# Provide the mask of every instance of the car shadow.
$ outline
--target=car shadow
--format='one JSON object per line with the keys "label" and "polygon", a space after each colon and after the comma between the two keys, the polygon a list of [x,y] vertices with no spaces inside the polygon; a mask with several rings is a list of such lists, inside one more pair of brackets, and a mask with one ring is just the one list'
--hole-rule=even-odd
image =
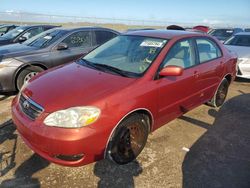
{"label": "car shadow", "polygon": [[12,147],[7,149],[7,151],[4,149],[3,148],[0,152],[0,177],[3,176],[12,169],[16,166],[15,160],[16,156],[17,137],[17,135],[15,132],[16,128],[12,122],[11,119],[0,125],[0,145],[2,145],[5,141],[10,140],[14,142]]}
{"label": "car shadow", "polygon": [[[40,183],[38,179],[36,178],[32,178],[32,175],[42,169],[47,167],[49,164],[49,162],[43,159],[39,156],[35,154],[33,154],[30,158],[25,161],[19,166],[16,168],[13,179],[8,179],[1,182],[0,183],[0,188],[4,187],[40,187]],[[0,177],[6,175],[8,172],[16,167],[16,156],[17,142],[18,136],[16,132],[16,128],[12,121],[10,120],[0,125],[0,145],[4,146],[5,145],[1,145],[6,141],[11,141],[15,142],[11,144],[11,148],[7,147],[7,151],[0,151]],[[5,147],[4,150],[6,150]]]}
{"label": "car shadow", "polygon": [[13,92],[0,92],[0,101],[2,101],[9,98],[10,97],[11,97],[18,94],[19,93],[15,91]]}
{"label": "car shadow", "polygon": [[30,158],[25,161],[16,169],[14,174],[14,178],[3,181],[0,185],[0,187],[40,187],[40,181],[37,179],[39,178],[34,178],[32,177],[33,175],[34,174],[42,169],[46,168],[50,163],[46,160],[42,158],[36,154],[33,154]]}
{"label": "car shadow", "polygon": [[250,79],[243,78],[237,77],[236,76],[235,82],[248,83],[250,83]]}
{"label": "car shadow", "polygon": [[225,187],[229,188],[232,187],[250,187],[250,131],[250,94],[243,94],[240,95],[229,100],[222,106],[218,112],[213,109],[208,110],[210,115],[216,118],[212,126],[199,120],[188,117],[182,118],[184,120],[207,129],[206,133],[203,135],[194,143],[185,157],[182,165],[183,179],[183,188],[204,187],[208,188]]}
{"label": "car shadow", "polygon": [[106,159],[99,161],[95,163],[94,170],[94,174],[101,179],[99,180],[98,184],[98,188],[109,187],[109,188],[116,187],[122,188],[125,187],[135,187],[134,182],[134,177],[139,176],[142,172],[143,171],[141,165],[137,162],[139,161],[134,161],[128,164],[124,165],[118,165]]}

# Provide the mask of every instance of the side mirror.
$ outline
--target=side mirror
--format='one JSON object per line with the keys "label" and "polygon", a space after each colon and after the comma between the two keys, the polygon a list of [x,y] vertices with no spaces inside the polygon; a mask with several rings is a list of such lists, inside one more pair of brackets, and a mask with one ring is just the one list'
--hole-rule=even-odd
{"label": "side mirror", "polygon": [[18,38],[18,42],[21,43],[27,40],[27,38],[22,36]]}
{"label": "side mirror", "polygon": [[171,66],[167,66],[162,69],[159,74],[159,75],[164,77],[167,76],[181,76],[183,73],[183,69],[182,67],[170,65]]}
{"label": "side mirror", "polygon": [[68,49],[68,47],[66,43],[59,43],[57,47],[57,50],[64,50]]}

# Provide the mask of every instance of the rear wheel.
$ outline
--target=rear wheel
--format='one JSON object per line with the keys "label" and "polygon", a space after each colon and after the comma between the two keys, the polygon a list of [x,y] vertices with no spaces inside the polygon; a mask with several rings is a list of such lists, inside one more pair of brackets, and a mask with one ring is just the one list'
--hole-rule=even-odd
{"label": "rear wheel", "polygon": [[147,118],[145,115],[141,114],[135,114],[130,116],[121,122],[121,123],[116,129],[111,138],[108,145],[107,152],[108,158],[112,160],[118,164],[126,164],[132,161],[140,154],[144,147],[146,143],[148,137],[149,127],[148,123]]}
{"label": "rear wheel", "polygon": [[45,69],[40,68],[42,67],[32,66],[34,67],[28,67],[21,71],[18,76],[17,79],[16,84],[18,91],[21,89],[24,84],[28,83],[29,80],[40,72],[44,70]]}
{"label": "rear wheel", "polygon": [[214,107],[218,107],[222,106],[225,101],[226,97],[228,92],[229,84],[227,80],[227,79],[224,78],[218,88],[214,96],[213,97],[207,104]]}

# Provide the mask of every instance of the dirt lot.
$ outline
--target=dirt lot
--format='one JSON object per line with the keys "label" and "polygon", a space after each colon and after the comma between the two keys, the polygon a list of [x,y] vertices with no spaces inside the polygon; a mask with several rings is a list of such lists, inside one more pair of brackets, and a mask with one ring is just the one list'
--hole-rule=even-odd
{"label": "dirt lot", "polygon": [[[0,187],[120,187],[188,187],[192,188],[199,187],[250,187],[250,81],[244,80],[239,80],[231,85],[227,101],[222,108],[218,109],[211,108],[204,105],[192,111],[164,126],[150,135],[146,147],[136,161],[130,164],[123,166],[117,166],[105,160],[94,163],[86,166],[75,168],[64,167],[52,164],[36,155],[22,142],[11,121],[10,110],[10,103],[13,97],[0,96]],[[185,151],[183,147],[190,148],[189,152]]]}

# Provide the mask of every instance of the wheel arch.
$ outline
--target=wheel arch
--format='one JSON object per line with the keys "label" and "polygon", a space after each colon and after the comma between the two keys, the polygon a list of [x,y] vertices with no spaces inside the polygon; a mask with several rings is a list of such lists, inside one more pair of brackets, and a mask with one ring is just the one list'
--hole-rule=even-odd
{"label": "wheel arch", "polygon": [[153,115],[149,109],[145,108],[137,108],[135,109],[130,111],[122,117],[119,121],[113,128],[109,136],[105,146],[104,154],[104,158],[106,158],[107,155],[106,154],[108,146],[109,143],[111,138],[112,138],[114,132],[123,120],[130,116],[134,114],[142,114],[147,116],[148,117],[149,125],[149,132],[151,132],[153,127],[154,122],[154,118]]}
{"label": "wheel arch", "polygon": [[34,63],[30,63],[24,64],[18,68],[16,72],[15,73],[13,80],[14,83],[13,83],[16,89],[17,89],[17,79],[19,75],[22,71],[28,67],[39,67],[43,69],[43,70],[47,70],[49,68],[47,67],[41,63],[39,62],[32,62]]}
{"label": "wheel arch", "polygon": [[233,76],[231,74],[227,74],[224,76],[223,80],[224,78],[227,79],[228,83],[231,84],[231,83],[233,80],[232,81]]}

